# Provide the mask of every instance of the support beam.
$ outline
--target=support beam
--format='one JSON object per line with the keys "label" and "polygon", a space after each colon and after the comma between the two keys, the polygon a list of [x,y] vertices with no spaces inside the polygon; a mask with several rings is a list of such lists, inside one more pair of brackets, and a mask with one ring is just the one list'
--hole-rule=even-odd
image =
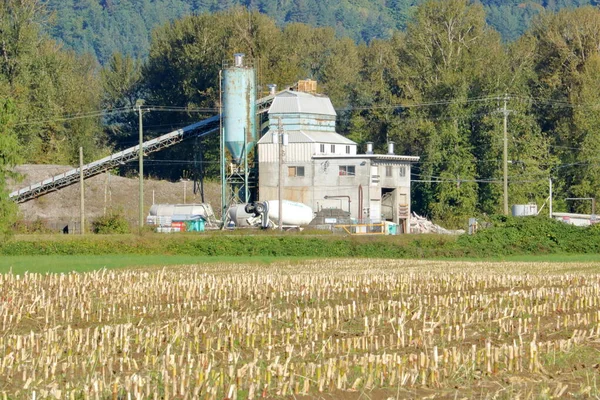
{"label": "support beam", "polygon": [[85,187],[84,183],[83,162],[83,148],[79,146],[79,161],[80,183],[80,233],[82,236],[85,232]]}

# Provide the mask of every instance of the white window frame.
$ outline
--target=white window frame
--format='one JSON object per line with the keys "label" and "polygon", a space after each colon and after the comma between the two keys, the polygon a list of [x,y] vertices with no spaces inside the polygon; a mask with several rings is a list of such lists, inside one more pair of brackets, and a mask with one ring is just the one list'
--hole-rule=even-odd
{"label": "white window frame", "polygon": [[356,167],[353,165],[340,165],[339,168],[339,176],[356,176]]}

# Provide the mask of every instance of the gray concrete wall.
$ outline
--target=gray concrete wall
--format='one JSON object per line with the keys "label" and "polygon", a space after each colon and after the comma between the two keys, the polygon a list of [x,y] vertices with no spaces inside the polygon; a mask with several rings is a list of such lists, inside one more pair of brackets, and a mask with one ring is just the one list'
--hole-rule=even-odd
{"label": "gray concrete wall", "polygon": [[[349,210],[353,218],[358,219],[372,218],[378,221],[381,211],[381,194],[382,188],[396,189],[393,196],[393,211],[394,221],[397,222],[399,205],[408,205],[410,210],[410,163],[389,161],[385,163],[376,162],[371,166],[372,159],[366,158],[346,159],[339,158],[312,160],[308,162],[288,162],[284,163],[283,180],[283,199],[301,202],[310,206],[315,212],[324,208],[340,208],[345,211]],[[278,199],[278,162],[261,162],[259,168],[259,197],[261,201]],[[304,177],[288,177],[288,166],[303,166],[305,170]],[[340,174],[340,166],[355,166],[355,175]],[[363,187],[363,210],[359,210],[359,185]],[[386,165],[392,166],[392,176],[387,178],[385,169]],[[325,200],[325,196],[349,196],[350,206],[346,197]],[[404,176],[399,176],[399,169],[402,165],[405,170]]]}

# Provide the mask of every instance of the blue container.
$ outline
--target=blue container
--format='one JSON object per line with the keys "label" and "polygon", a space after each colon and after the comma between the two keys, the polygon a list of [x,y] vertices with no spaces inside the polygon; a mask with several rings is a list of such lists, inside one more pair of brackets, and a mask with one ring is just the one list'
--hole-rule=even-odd
{"label": "blue container", "polygon": [[[235,54],[235,64],[225,69],[223,73],[223,112],[224,116],[223,123],[225,145],[235,163],[241,163],[243,160],[252,149],[256,141],[256,81],[254,67],[245,66],[243,60],[243,54]],[[244,151],[244,144],[246,144],[246,151]]]}

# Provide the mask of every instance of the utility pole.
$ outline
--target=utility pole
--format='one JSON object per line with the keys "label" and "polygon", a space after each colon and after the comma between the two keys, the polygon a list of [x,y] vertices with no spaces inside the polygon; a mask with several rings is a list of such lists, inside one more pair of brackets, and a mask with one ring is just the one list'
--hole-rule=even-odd
{"label": "utility pole", "polygon": [[280,116],[278,119],[278,134],[277,132],[278,139],[278,143],[279,153],[278,162],[279,166],[278,171],[279,175],[278,190],[278,204],[279,230],[282,231],[283,229],[283,219],[282,194],[283,172],[283,126],[282,121]]}
{"label": "utility pole", "polygon": [[552,190],[553,192],[552,181],[552,177],[549,177],[549,216],[552,220],[553,216],[553,205],[552,203],[553,199],[553,195]]}
{"label": "utility pole", "polygon": [[509,98],[505,93],[504,100],[504,104],[502,112],[504,117],[503,122],[503,195],[504,199],[503,203],[504,209],[504,214],[507,215],[509,214],[508,207],[508,151],[507,130],[508,116],[510,112],[507,108],[507,102]]}
{"label": "utility pole", "polygon": [[84,181],[83,164],[83,147],[79,147],[79,155],[80,189],[80,233],[82,236],[85,232],[85,210],[84,201],[85,195],[84,197],[85,191]]}
{"label": "utility pole", "polygon": [[144,214],[143,191],[143,131],[142,110],[143,100],[137,100],[136,105],[138,109],[139,119],[139,229],[141,234],[144,224]]}

